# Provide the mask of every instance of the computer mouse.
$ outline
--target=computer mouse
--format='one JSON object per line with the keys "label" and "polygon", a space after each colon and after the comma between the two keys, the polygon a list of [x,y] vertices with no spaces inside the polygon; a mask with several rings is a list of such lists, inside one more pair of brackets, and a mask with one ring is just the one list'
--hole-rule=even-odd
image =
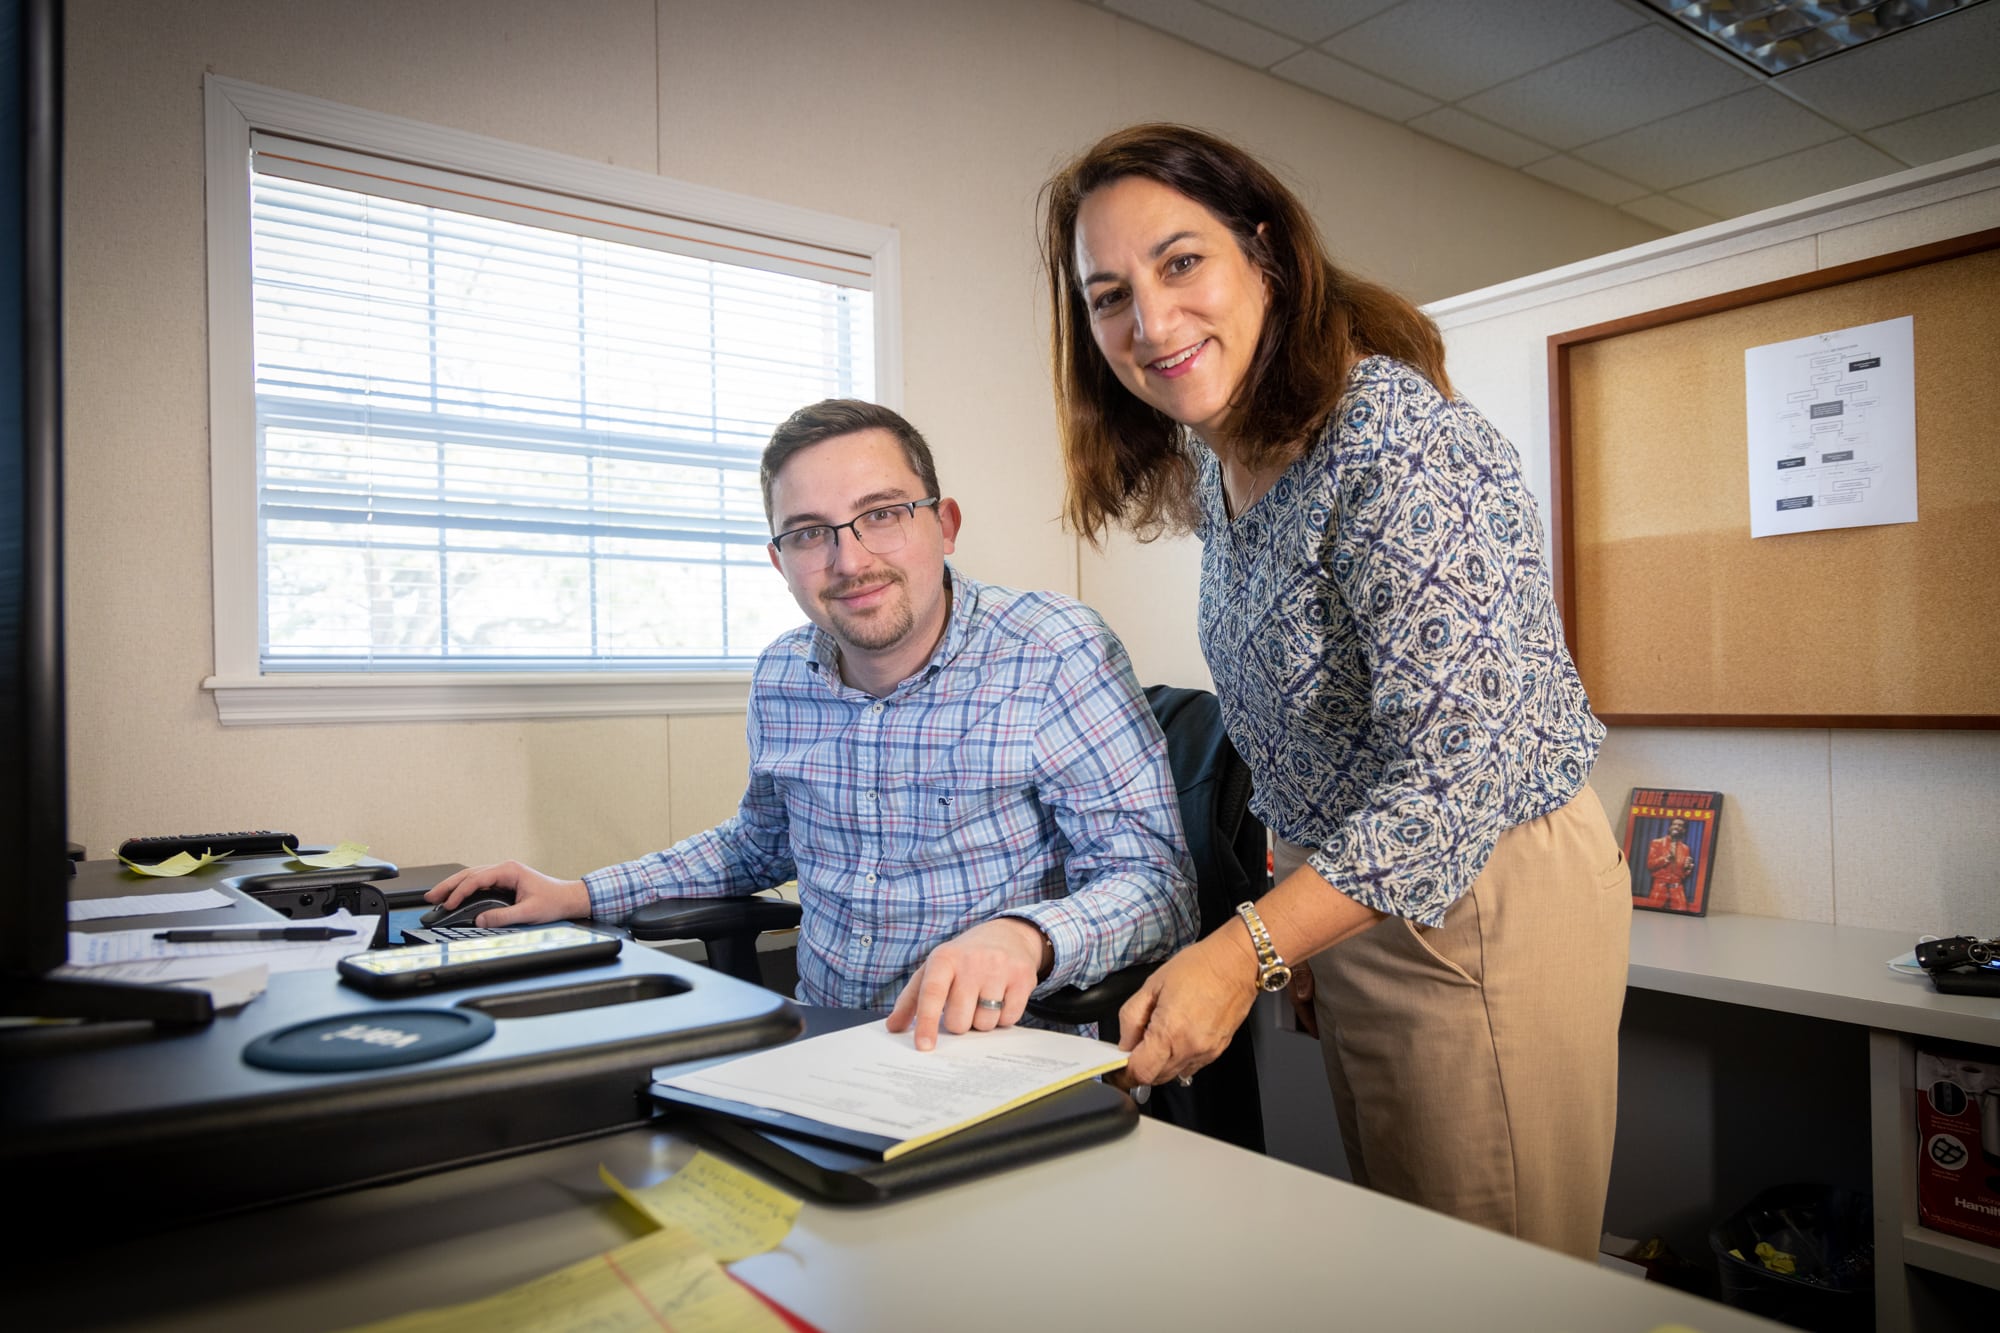
{"label": "computer mouse", "polygon": [[476,925],[478,916],[486,911],[514,905],[516,895],[510,890],[489,887],[478,890],[454,908],[448,908],[441,904],[430,909],[419,918],[419,924],[424,927],[452,927]]}

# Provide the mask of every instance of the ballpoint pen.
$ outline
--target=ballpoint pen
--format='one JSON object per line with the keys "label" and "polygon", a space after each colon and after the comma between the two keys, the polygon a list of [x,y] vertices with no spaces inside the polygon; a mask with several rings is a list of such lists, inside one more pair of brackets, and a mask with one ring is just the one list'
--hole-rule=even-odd
{"label": "ballpoint pen", "polygon": [[285,928],[203,929],[169,930],[155,933],[154,939],[172,943],[257,941],[322,941],[358,934],[354,929],[319,927],[283,927]]}

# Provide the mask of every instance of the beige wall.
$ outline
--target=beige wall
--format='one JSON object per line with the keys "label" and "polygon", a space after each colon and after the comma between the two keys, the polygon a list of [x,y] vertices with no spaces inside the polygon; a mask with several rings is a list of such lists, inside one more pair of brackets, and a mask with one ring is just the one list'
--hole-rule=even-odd
{"label": "beige wall", "polygon": [[1106,130],[1139,118],[1174,117],[1218,128],[1270,156],[1301,189],[1349,264],[1426,300],[1635,243],[1656,234],[1643,223],[1070,0],[733,0],[174,0],[73,0],[68,9],[68,476],[72,835],[100,856],[129,834],[279,826],[312,838],[355,837],[403,863],[519,856],[568,874],[654,848],[732,811],[745,768],[740,717],[222,728],[200,682],[211,673],[202,105],[204,71],[896,227],[903,243],[906,410],[935,439],[945,480],[968,510],[960,557],[971,571],[1008,583],[1103,595],[1115,624],[1151,644],[1152,602],[1182,613],[1192,596],[1158,597],[1147,561],[1087,569],[1055,523],[1061,488],[1047,398],[1032,202],[1050,167]]}

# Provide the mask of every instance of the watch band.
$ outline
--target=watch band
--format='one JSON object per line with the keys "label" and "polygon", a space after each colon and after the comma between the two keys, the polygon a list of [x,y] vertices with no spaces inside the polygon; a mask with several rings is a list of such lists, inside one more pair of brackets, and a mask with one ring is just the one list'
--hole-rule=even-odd
{"label": "watch band", "polygon": [[1276,950],[1268,930],[1253,904],[1247,901],[1238,905],[1236,910],[1249,931],[1259,964],[1258,984],[1261,990],[1276,992],[1285,989],[1291,981],[1292,971]]}

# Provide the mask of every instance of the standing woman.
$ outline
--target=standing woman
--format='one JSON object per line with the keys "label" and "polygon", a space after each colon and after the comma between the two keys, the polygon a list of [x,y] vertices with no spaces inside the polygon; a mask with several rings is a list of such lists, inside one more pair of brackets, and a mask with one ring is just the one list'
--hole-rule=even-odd
{"label": "standing woman", "polygon": [[1302,203],[1265,167],[1237,146],[1188,127],[1152,124],[1115,132],[1059,172],[1043,190],[1043,244],[1052,297],[1052,355],[1071,527],[1097,543],[1114,523],[1145,537],[1193,531],[1203,541],[1199,633],[1231,737],[1254,774],[1253,809],[1277,837],[1275,885],[1253,908],[1169,960],[1120,1014],[1133,1079],[1151,1084],[1190,1073],[1218,1055],[1262,989],[1281,990],[1307,957],[1322,1048],[1353,1176],[1360,1184],[1589,1259],[1598,1248],[1615,1121],[1617,1030],[1626,980],[1630,907],[1628,872],[1587,776],[1603,736],[1563,643],[1534,507],[1512,446],[1449,386],[1437,327],[1401,297],[1336,269]]}

